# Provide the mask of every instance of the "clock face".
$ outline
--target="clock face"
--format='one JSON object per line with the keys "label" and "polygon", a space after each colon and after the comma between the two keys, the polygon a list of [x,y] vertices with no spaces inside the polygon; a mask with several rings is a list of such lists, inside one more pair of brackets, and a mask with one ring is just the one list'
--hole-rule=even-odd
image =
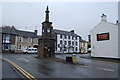
{"label": "clock face", "polygon": [[47,32],[50,32],[50,29],[47,29]]}

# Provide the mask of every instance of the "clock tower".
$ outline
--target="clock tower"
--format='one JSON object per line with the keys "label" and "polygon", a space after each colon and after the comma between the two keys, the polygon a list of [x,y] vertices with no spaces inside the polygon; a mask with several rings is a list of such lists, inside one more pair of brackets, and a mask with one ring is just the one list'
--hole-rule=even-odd
{"label": "clock tower", "polygon": [[53,57],[54,57],[55,49],[55,40],[53,36],[52,35],[53,26],[52,28],[52,22],[49,22],[49,11],[50,13],[48,6],[47,7],[45,13],[46,13],[45,20],[42,24],[42,36],[39,38],[38,43],[38,57],[48,58]]}
{"label": "clock tower", "polygon": [[51,37],[52,29],[53,29],[52,24],[52,22],[49,22],[49,12],[50,12],[48,7],[47,5],[46,12],[45,10],[46,14],[45,20],[42,24],[42,36],[45,37]]}

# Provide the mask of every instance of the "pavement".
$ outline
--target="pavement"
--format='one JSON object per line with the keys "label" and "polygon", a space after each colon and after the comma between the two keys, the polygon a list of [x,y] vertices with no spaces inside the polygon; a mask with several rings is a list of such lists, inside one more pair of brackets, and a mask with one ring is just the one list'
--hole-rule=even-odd
{"label": "pavement", "polygon": [[88,59],[95,60],[103,61],[116,63],[120,63],[120,60],[112,58],[105,58],[95,57],[91,57],[91,53],[86,53],[88,54],[82,54],[78,55],[81,57],[79,58],[84,58]]}
{"label": "pavement", "polygon": [[[38,55],[36,54],[3,54],[3,58],[6,58],[10,60],[20,66],[29,73],[37,78],[118,78],[118,63],[107,62],[95,60],[88,59],[84,58],[80,58],[80,56],[78,53],[77,57],[77,61],[75,61],[80,63],[81,64],[85,64],[83,65],[75,65],[67,63],[66,63],[59,61],[60,60],[61,58],[64,62],[66,56],[71,56],[69,55],[57,55],[56,53],[56,57],[59,58],[58,61],[55,61],[51,59],[52,60],[48,59],[39,59],[34,57]],[[3,68],[2,70],[6,72],[6,70],[3,64]],[[4,74],[3,77],[5,77]]]}

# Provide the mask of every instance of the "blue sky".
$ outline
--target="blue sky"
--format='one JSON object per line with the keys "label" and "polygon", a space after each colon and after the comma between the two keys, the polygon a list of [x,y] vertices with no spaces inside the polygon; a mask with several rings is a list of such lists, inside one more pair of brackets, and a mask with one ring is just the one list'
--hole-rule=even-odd
{"label": "blue sky", "polygon": [[53,22],[53,27],[56,29],[66,30],[69,31],[73,29],[74,29],[76,33],[82,37],[83,39],[87,40],[87,35],[88,35],[90,30],[94,28],[100,21],[101,20],[101,16],[103,13],[107,15],[107,21],[110,22],[115,23],[118,18],[118,3],[116,2],[3,2],[2,5],[2,25],[15,25],[16,28],[22,30],[32,31],[36,29],[39,30],[39,34],[41,34],[41,30],[42,26],[41,23],[44,21],[45,13],[46,6],[48,5],[50,10],[50,21]]}

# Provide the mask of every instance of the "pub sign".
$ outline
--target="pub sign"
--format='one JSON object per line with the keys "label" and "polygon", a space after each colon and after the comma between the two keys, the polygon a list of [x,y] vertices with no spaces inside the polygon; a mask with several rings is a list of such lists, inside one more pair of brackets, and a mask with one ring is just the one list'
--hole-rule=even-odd
{"label": "pub sign", "polygon": [[102,34],[97,34],[97,41],[109,40],[109,33],[100,33]]}

